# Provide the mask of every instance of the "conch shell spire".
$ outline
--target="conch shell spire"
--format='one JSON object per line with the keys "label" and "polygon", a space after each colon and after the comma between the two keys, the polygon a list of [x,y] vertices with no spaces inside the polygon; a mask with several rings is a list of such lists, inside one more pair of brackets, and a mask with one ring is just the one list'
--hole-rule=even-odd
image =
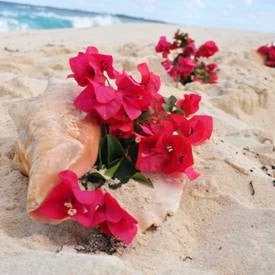
{"label": "conch shell spire", "polygon": [[51,190],[58,182],[58,172],[69,169],[74,171],[79,176],[85,174],[94,164],[97,158],[101,132],[99,123],[92,116],[87,116],[76,109],[73,103],[74,99],[80,91],[78,87],[67,80],[68,81],[50,81],[46,90],[43,94],[35,98],[21,101],[12,106],[9,112],[17,127],[18,135],[18,141],[16,149],[15,160],[16,164],[23,174],[29,176],[29,183],[27,203],[27,212],[33,217],[41,221],[49,223],[54,223],[58,221],[45,220],[41,217],[37,216],[35,211],[41,204]]}

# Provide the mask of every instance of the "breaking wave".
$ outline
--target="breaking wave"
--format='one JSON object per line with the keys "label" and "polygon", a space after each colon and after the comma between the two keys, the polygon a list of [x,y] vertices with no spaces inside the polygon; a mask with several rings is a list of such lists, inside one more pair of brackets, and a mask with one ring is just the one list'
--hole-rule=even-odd
{"label": "breaking wave", "polygon": [[103,26],[121,23],[142,21],[144,20],[124,16],[104,14],[88,12],[75,11],[58,9],[52,8],[31,6],[29,5],[15,4],[0,2],[0,31],[4,32],[17,30],[40,29],[65,28],[83,28],[97,26]]}

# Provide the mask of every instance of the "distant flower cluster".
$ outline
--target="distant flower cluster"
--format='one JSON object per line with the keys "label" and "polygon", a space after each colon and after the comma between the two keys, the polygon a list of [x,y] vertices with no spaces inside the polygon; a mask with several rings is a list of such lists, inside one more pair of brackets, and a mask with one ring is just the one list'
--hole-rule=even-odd
{"label": "distant flower cluster", "polygon": [[265,45],[266,46],[262,46],[257,49],[257,52],[264,57],[264,64],[267,66],[271,67],[275,67],[275,46],[273,45],[269,46]]}
{"label": "distant flower cluster", "polygon": [[178,81],[184,85],[189,82],[196,81],[203,83],[216,83],[218,79],[217,74],[218,67],[216,63],[206,64],[201,58],[207,58],[214,55],[219,49],[214,41],[208,41],[206,42],[198,48],[196,46],[194,41],[190,38],[189,34],[177,31],[174,36],[173,42],[168,42],[166,36],[161,36],[155,48],[156,53],[161,53],[164,59],[161,63],[164,68],[171,77],[176,81]]}

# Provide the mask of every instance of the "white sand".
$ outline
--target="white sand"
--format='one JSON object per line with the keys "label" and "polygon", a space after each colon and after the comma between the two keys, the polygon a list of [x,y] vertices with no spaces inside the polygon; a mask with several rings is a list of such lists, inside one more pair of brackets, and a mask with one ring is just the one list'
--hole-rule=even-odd
{"label": "white sand", "polygon": [[[210,39],[217,41],[221,51],[212,59],[220,65],[219,81],[217,85],[190,84],[184,87],[171,82],[160,65],[160,57],[154,53],[154,46],[161,34],[165,34],[171,37],[177,26],[150,24],[136,24],[77,30],[63,30],[0,34],[0,274],[7,274],[169,274],[275,274],[275,188],[272,183],[275,173],[269,166],[275,165],[275,70],[261,65],[253,50],[259,46],[274,40],[275,34],[269,34],[202,28],[184,28],[198,44]],[[118,67],[134,72],[138,62],[149,62],[151,69],[162,76],[162,93],[166,95],[171,94],[181,97],[184,90],[197,92],[203,97],[201,112],[213,115],[215,119],[215,129],[212,139],[204,145],[196,148],[195,160],[201,177],[193,183],[186,185],[180,209],[177,214],[170,218],[156,231],[151,231],[138,236],[132,245],[121,255],[113,256],[80,254],[75,252],[74,247],[76,236],[86,236],[88,231],[73,223],[67,223],[55,226],[38,224],[28,218],[25,211],[27,184],[28,180],[13,168],[12,159],[16,136],[15,127],[7,112],[9,105],[19,99],[35,96],[43,92],[50,77],[65,78],[68,73],[68,58],[89,45],[96,45],[101,51],[113,54]],[[260,168],[264,165],[268,167],[270,176]],[[250,182],[251,180],[256,192],[252,196]],[[60,253],[55,252],[62,245],[64,246]]]}

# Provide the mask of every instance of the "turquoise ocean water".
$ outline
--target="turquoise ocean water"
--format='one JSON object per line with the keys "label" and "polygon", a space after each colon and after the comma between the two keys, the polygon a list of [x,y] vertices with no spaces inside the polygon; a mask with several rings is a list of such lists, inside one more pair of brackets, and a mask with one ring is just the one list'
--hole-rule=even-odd
{"label": "turquoise ocean water", "polygon": [[110,25],[120,23],[152,21],[139,18],[135,18],[130,16],[118,15],[113,15],[105,13],[87,12],[82,11],[48,7],[2,2],[0,0],[0,31],[26,30],[31,29],[41,29],[64,28],[82,28],[86,27]]}

